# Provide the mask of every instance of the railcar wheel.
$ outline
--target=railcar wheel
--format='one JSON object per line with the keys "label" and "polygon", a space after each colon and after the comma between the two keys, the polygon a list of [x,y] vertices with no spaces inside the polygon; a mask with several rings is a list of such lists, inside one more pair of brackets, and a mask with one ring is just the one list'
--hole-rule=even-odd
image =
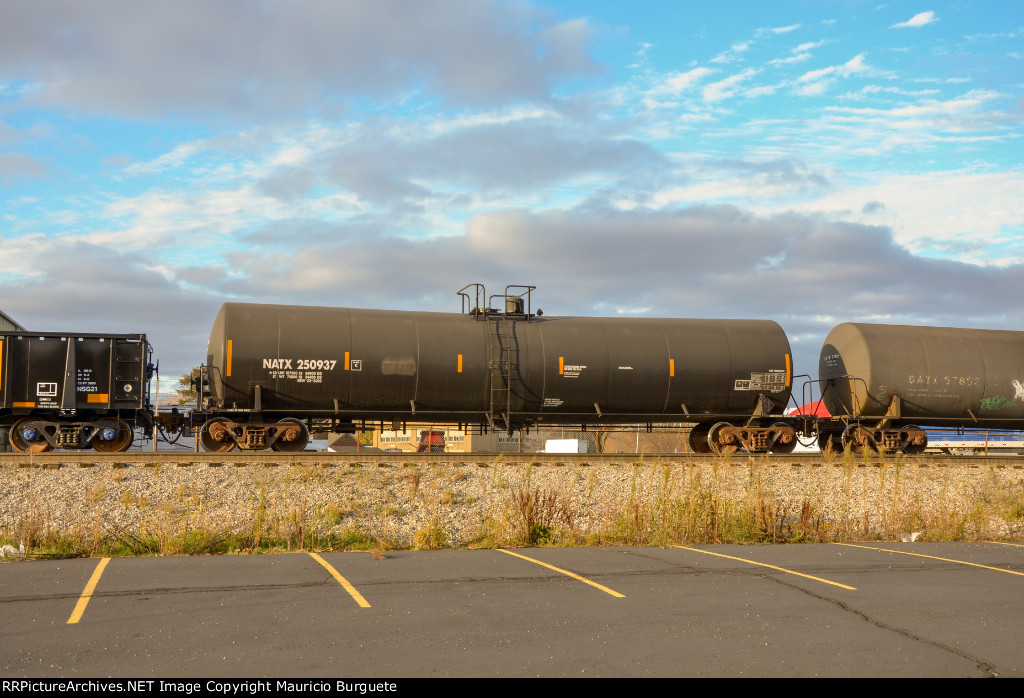
{"label": "railcar wheel", "polygon": [[878,451],[870,429],[857,425],[850,425],[843,431],[842,440],[844,448],[849,447],[854,454],[864,454],[865,448]]}
{"label": "railcar wheel", "polygon": [[908,426],[903,429],[908,435],[907,443],[903,446],[903,452],[909,455],[918,455],[924,453],[928,444],[927,434],[924,430],[916,426]]}
{"label": "railcar wheel", "polygon": [[126,451],[131,447],[134,437],[133,430],[122,419],[117,419],[116,422],[105,422],[100,424],[96,434],[91,441],[90,445],[98,452],[121,452]]}
{"label": "railcar wheel", "polygon": [[202,426],[198,438],[205,452],[225,452],[233,450],[237,445],[235,441],[232,437],[227,426],[229,420],[219,418],[209,420]]}
{"label": "railcar wheel", "polygon": [[788,454],[794,451],[798,442],[796,435],[792,428],[788,425],[782,422],[774,423],[771,428],[777,430],[777,435],[775,440],[770,449],[771,453],[780,454]]}
{"label": "railcar wheel", "polygon": [[17,421],[12,428],[9,436],[12,447],[17,451],[25,453],[42,453],[50,451],[54,448],[43,434],[44,424],[38,420],[30,418],[24,418]]}
{"label": "railcar wheel", "polygon": [[279,421],[274,427],[277,431],[277,438],[271,445],[271,450],[283,452],[299,452],[304,450],[309,441],[308,431],[303,423],[296,419],[287,418]]}
{"label": "railcar wheel", "polygon": [[733,426],[726,422],[721,422],[711,426],[708,436],[709,445],[712,451],[717,454],[731,454],[738,450],[739,446],[736,442],[735,436],[728,430]]}
{"label": "railcar wheel", "polygon": [[704,454],[712,453],[708,438],[708,434],[710,430],[710,425],[704,424],[699,424],[692,428],[688,436],[688,444],[693,453]]}

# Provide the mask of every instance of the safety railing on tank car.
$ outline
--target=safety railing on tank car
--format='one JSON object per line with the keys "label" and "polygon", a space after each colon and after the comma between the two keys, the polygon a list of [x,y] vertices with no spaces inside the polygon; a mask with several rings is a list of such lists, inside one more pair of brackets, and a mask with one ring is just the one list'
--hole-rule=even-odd
{"label": "safety railing on tank car", "polygon": [[[537,287],[529,285],[507,285],[503,295],[494,294],[489,301],[495,298],[501,298],[503,301],[502,306],[504,310],[501,315],[506,317],[510,315],[524,316],[528,319],[532,316],[531,299],[531,293]],[[511,289],[523,289],[523,292],[518,294],[510,294]]]}
{"label": "safety railing on tank car", "polygon": [[[823,403],[830,390],[835,398],[837,404],[841,404],[847,411],[844,415],[829,415],[847,421],[852,418],[858,418],[862,416],[863,406],[858,403],[857,392],[851,385],[851,398],[854,402],[848,406],[835,387],[836,378],[824,379],[819,378],[815,379],[808,375],[800,375],[808,379],[804,384],[802,397],[805,401],[804,404],[813,404],[813,384],[819,384],[820,399]],[[863,384],[865,395],[868,388],[866,381],[862,378],[845,375],[840,379]]]}
{"label": "safety railing on tank car", "polygon": [[815,410],[805,413],[804,408],[815,404],[813,397],[813,384],[815,380],[808,374],[794,374],[791,379],[795,383],[799,379],[805,379],[801,389],[801,396],[802,402],[798,403],[794,391],[790,393],[789,402],[794,410],[790,412],[783,412],[790,418],[797,417],[800,424],[798,431],[805,439],[809,439],[811,443],[798,442],[805,447],[811,447],[818,436],[818,424],[819,418]]}
{"label": "safety railing on tank car", "polygon": [[[528,320],[533,317],[532,306],[532,292],[537,286],[512,284],[506,286],[503,294],[493,294],[488,297],[484,283],[473,283],[465,286],[457,292],[461,299],[461,313],[479,316],[523,316]],[[491,307],[494,299],[502,299],[499,307]],[[474,289],[472,299],[466,291],[470,288]],[[519,293],[511,293],[515,290],[523,290]],[[542,311],[538,310],[537,316],[541,315]]]}
{"label": "safety railing on tank car", "polygon": [[[482,312],[486,310],[483,306],[486,302],[487,298],[485,286],[481,283],[472,283],[465,286],[457,292],[461,299],[461,310],[462,314],[474,314]],[[474,297],[471,301],[469,294],[465,291],[472,287],[474,290]]]}

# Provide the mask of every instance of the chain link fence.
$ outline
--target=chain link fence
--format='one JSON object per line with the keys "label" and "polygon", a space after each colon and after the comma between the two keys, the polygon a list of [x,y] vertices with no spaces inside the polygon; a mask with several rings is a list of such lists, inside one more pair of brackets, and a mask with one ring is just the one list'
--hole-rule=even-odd
{"label": "chain link fence", "polygon": [[481,433],[438,425],[409,425],[403,430],[374,431],[371,445],[384,451],[421,452],[427,450],[451,452],[512,453],[679,453],[690,452],[687,443],[689,427],[656,428],[648,431],[646,425],[630,427],[622,426],[606,429],[575,430],[569,429],[534,429],[509,433],[502,431],[492,431]]}

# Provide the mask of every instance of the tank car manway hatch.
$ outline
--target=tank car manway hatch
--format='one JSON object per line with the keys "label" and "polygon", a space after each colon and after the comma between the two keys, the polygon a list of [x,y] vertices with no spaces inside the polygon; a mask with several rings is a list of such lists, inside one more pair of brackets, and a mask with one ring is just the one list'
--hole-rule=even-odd
{"label": "tank car manway hatch", "polygon": [[796,420],[781,415],[791,396],[792,368],[789,342],[778,323],[760,320],[552,317],[532,309],[533,286],[508,285],[502,294],[488,296],[483,284],[470,284],[459,290],[461,313],[224,303],[211,330],[207,361],[201,371],[200,403],[190,417],[206,450],[258,449],[303,450],[313,420],[328,421],[335,432],[420,422],[505,431],[553,426],[658,425],[696,424],[690,439],[695,451],[708,452],[743,448],[752,452],[787,452],[796,445]]}

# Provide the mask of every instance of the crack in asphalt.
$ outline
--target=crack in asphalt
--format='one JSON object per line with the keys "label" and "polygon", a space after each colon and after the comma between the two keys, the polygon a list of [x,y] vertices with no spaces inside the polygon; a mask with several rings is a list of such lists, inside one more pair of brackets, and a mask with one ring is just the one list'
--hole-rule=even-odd
{"label": "crack in asphalt", "polygon": [[[146,597],[160,595],[173,595],[198,594],[214,592],[228,593],[233,592],[258,591],[274,591],[326,586],[335,582],[328,576],[323,580],[297,583],[229,585],[202,587],[175,587],[149,588],[142,590],[118,590],[96,591],[91,594],[91,598]],[[55,601],[81,598],[81,591],[48,594],[39,596],[11,596],[0,599],[0,604],[5,604],[22,602]]]}
{"label": "crack in asphalt", "polygon": [[856,609],[837,599],[819,594],[781,579],[763,574],[758,576],[801,592],[816,599],[830,603],[849,613],[859,617],[863,620],[881,629],[898,634],[914,641],[929,645],[975,663],[976,667],[993,679],[1000,676],[995,665],[958,649],[937,641],[920,636],[907,629],[885,623],[871,617],[862,611]]}

